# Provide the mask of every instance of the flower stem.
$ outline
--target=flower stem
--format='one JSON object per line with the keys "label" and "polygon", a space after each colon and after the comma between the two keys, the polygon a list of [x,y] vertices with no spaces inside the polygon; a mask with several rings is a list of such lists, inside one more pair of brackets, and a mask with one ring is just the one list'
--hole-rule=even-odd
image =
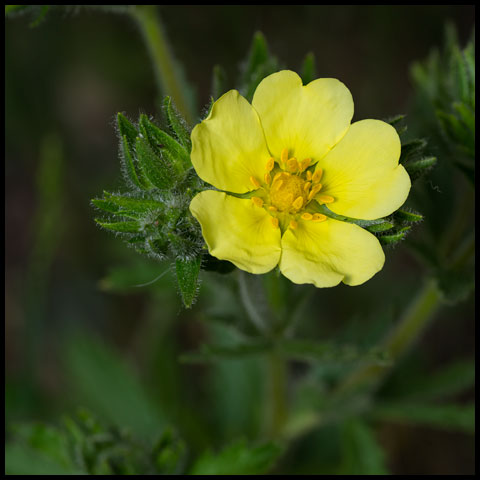
{"label": "flower stem", "polygon": [[137,22],[147,45],[153,64],[156,78],[159,90],[164,94],[172,97],[179,111],[186,119],[190,123],[194,123],[194,117],[191,106],[182,87],[184,83],[169,47],[166,35],[155,5],[135,5],[131,11],[132,15]]}

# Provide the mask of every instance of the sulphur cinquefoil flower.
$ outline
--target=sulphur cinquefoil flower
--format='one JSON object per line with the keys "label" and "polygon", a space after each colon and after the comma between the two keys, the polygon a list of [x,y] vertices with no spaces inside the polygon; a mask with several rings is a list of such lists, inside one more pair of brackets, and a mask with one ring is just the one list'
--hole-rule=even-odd
{"label": "sulphur cinquefoil flower", "polygon": [[318,79],[304,86],[299,76],[291,71],[281,71],[265,78],[257,87],[251,104],[235,90],[229,91],[215,102],[208,117],[193,129],[191,161],[199,176],[218,190],[206,190],[195,196],[190,205],[191,212],[200,223],[210,254],[220,259],[230,261],[239,268],[255,274],[266,273],[278,265],[282,274],[295,283],[312,283],[318,287],[331,287],[342,281],[349,285],[359,285],[368,280],[383,267],[385,259],[380,243],[375,236],[357,225],[336,220],[319,212],[320,205],[326,204],[333,213],[359,219],[372,220],[391,214],[401,206],[407,198],[411,184],[408,174],[399,163],[401,144],[395,129],[387,123],[377,120],[363,120],[351,124],[353,113],[353,99],[345,85],[336,79],[326,78]]}

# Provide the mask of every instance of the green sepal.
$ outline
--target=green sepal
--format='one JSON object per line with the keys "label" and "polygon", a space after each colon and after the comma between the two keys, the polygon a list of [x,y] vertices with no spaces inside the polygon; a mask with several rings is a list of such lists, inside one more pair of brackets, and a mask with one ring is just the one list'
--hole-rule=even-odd
{"label": "green sepal", "polygon": [[135,221],[115,222],[104,222],[99,219],[95,219],[95,222],[99,225],[104,228],[115,232],[124,233],[137,233],[141,231],[142,227],[139,222]]}
{"label": "green sepal", "polygon": [[401,154],[400,158],[399,163],[404,164],[408,159],[414,155],[422,152],[427,144],[426,140],[422,139],[415,139],[401,144]]}
{"label": "green sepal", "polygon": [[177,280],[183,302],[186,308],[191,308],[198,294],[198,279],[201,263],[201,256],[194,257],[196,258],[186,260],[180,259],[176,259],[175,265],[176,267]]}
{"label": "green sepal", "polygon": [[117,115],[117,121],[118,131],[121,138],[126,137],[129,148],[130,151],[134,151],[135,147],[136,139],[139,133],[137,129],[120,111]]}
{"label": "green sepal", "polygon": [[379,241],[383,245],[393,245],[403,240],[404,239],[411,228],[410,226],[406,226],[406,227],[401,228],[395,232],[390,234],[382,235],[378,236]]}
{"label": "green sepal", "polygon": [[105,199],[93,199],[92,204],[98,208],[107,212],[122,216],[138,219],[155,210],[163,210],[165,206],[161,203],[150,199],[141,199],[125,196],[114,195],[104,192]]}
{"label": "green sepal", "polygon": [[184,118],[180,114],[177,110],[170,97],[166,96],[164,99],[163,104],[167,119],[169,125],[175,134],[180,144],[186,149],[188,153],[191,151],[191,145],[190,130]]}
{"label": "green sepal", "polygon": [[386,221],[372,225],[366,227],[366,231],[367,230],[373,233],[383,232],[391,229],[395,227],[394,223],[387,221]]}
{"label": "green sepal", "polygon": [[[186,149],[173,138],[165,132],[160,129],[150,121],[146,115],[140,115],[140,128],[142,133],[148,140],[153,151],[166,160],[173,168],[177,175],[183,174],[185,170],[191,166],[190,157]],[[174,174],[173,170],[170,174]]]}
{"label": "green sepal", "polygon": [[301,68],[301,76],[303,84],[306,85],[311,82],[317,78],[317,72],[316,68],[315,55],[311,52],[306,55]]}
{"label": "green sepal", "polygon": [[403,223],[410,224],[422,222],[424,218],[420,213],[401,209],[399,209],[393,214],[393,218],[396,223]]}
{"label": "green sepal", "polygon": [[417,160],[411,161],[404,164],[404,166],[412,181],[414,181],[424,174],[432,168],[434,167],[437,162],[437,157],[425,157]]}
{"label": "green sepal", "polygon": [[152,186],[162,190],[171,189],[174,185],[175,181],[175,177],[172,166],[161,156],[156,154],[148,142],[144,138],[138,137],[136,141],[136,150],[138,162],[143,174]]}

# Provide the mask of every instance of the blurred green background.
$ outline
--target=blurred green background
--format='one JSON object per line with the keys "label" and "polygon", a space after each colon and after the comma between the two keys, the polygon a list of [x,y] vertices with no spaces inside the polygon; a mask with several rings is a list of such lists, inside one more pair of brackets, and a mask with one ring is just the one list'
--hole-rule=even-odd
{"label": "blurred green background", "polygon": [[[96,227],[90,201],[104,190],[121,190],[115,121],[117,111],[135,120],[140,112],[157,116],[159,98],[148,53],[136,25],[125,15],[81,9],[74,11],[52,10],[41,24],[32,28],[27,17],[6,18],[6,147],[6,423],[29,420],[57,421],[63,414],[85,405],[101,418],[128,426],[147,436],[173,420],[194,451],[239,437],[256,438],[261,410],[258,400],[263,389],[262,368],[255,359],[194,366],[178,363],[178,355],[193,350],[223,327],[204,328],[205,317],[230,319],[234,325],[244,313],[224,285],[233,279],[203,272],[200,298],[192,310],[183,310],[169,265],[142,258],[113,236]],[[461,46],[467,42],[474,24],[475,6],[164,6],[159,9],[174,55],[183,64],[187,80],[195,86],[199,116],[210,97],[213,65],[220,64],[226,69],[229,87],[234,88],[241,60],[246,56],[254,31],[263,31],[272,52],[286,67],[298,71],[306,52],[315,53],[319,77],[337,77],[349,87],[355,102],[355,119],[382,118],[412,111],[413,91],[409,70],[412,62],[424,59],[433,47],[442,46],[446,20],[456,25]],[[319,290],[306,286],[314,297],[298,328],[304,337],[328,339],[344,326],[370,320],[391,325],[409,297],[419,289],[424,268],[402,244],[388,253],[385,268],[364,286]],[[387,464],[393,473],[469,474],[474,472],[474,437],[426,427],[380,422],[375,434],[387,453]],[[470,358],[474,353],[473,294],[468,300],[441,310],[408,361],[424,372],[434,371],[454,359]],[[448,203],[448,193],[463,181],[448,170],[425,180],[417,187],[429,195],[432,206]],[[315,452],[325,444],[319,436],[308,437],[308,448],[297,449],[284,467],[298,472],[302,463],[305,473],[318,471]],[[441,208],[426,210],[417,202],[417,209],[434,217],[416,227],[414,235],[420,237],[446,217]],[[149,287],[134,287],[149,282],[167,270],[166,275]],[[293,365],[292,376],[301,378],[303,366]],[[472,400],[471,389],[457,400]],[[384,313],[371,320],[373,308]]]}

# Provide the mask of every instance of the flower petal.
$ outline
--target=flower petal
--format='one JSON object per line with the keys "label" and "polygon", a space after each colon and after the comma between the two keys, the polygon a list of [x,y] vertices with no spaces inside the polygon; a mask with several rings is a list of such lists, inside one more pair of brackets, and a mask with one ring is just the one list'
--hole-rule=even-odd
{"label": "flower petal", "polygon": [[313,163],[322,158],[344,135],[348,129],[353,115],[353,99],[347,87],[337,79],[325,78],[315,80],[303,87],[301,78],[294,72],[286,70],[268,76],[258,85],[253,98],[252,104],[258,113],[264,130],[269,149],[273,156],[280,158],[281,150],[288,148],[290,157],[295,157],[300,161],[307,158],[311,158]]}
{"label": "flower petal", "polygon": [[200,222],[203,236],[208,246],[210,254],[222,260],[227,260],[233,263],[240,269],[256,274],[266,273],[275,267],[278,263],[281,251],[280,244],[281,235],[280,230],[272,225],[271,218],[263,208],[254,205],[251,200],[238,198],[218,191],[208,190],[200,193],[194,197],[190,205],[190,210],[195,218]]}
{"label": "flower petal", "polygon": [[316,167],[323,169],[322,183],[323,187],[320,194],[331,196],[336,200],[327,206],[335,213],[361,219],[376,219],[390,214],[399,208],[405,201],[408,195],[411,185],[410,179],[404,167],[398,164],[401,150],[401,145],[399,137],[393,126],[379,120],[363,120],[353,124],[343,138],[322,160]]}
{"label": "flower petal", "polygon": [[203,180],[220,189],[236,193],[244,193],[256,189],[250,180],[252,176],[259,180],[263,179],[266,164],[271,156],[268,150],[258,115],[246,99],[236,91],[232,89],[215,102],[208,117],[194,128],[191,135],[192,141],[191,159],[196,172]]}
{"label": "flower petal", "polygon": [[384,253],[377,238],[357,225],[339,221],[330,218],[326,221],[318,223],[310,221],[300,220],[296,229],[286,231],[282,239],[282,256],[280,262],[280,271],[295,284],[312,283],[318,287],[329,287],[337,285],[341,281],[352,286],[361,284],[365,282],[382,269],[385,259]]}

